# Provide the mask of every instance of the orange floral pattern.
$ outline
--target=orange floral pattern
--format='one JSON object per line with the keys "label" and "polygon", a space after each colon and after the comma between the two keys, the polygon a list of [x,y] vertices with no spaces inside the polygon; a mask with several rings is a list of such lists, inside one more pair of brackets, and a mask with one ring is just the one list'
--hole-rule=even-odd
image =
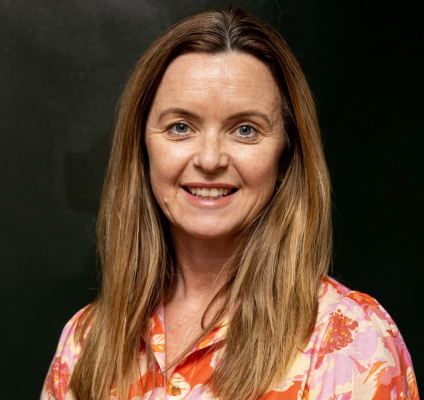
{"label": "orange floral pattern", "polygon": [[[265,400],[393,400],[397,399],[420,400],[411,358],[399,330],[389,315],[377,301],[368,295],[350,290],[328,276],[321,284],[319,299],[319,309],[315,327],[309,342],[304,348],[298,350],[296,357],[287,369],[284,380],[266,394]],[[139,358],[142,377],[131,385],[129,400],[140,399],[144,385],[146,390],[145,399],[211,400],[216,399],[206,383],[213,372],[225,348],[223,342],[229,317],[216,327],[207,337],[197,344],[174,370],[168,382],[164,378],[166,344],[163,305],[152,313],[149,323],[150,329],[149,341],[155,356],[155,363],[146,371],[145,346],[141,345]],[[74,342],[75,328],[82,311],[79,311],[64,328],[55,357],[52,363],[42,391],[41,400],[76,400],[69,388],[69,380],[83,344]],[[116,387],[111,387],[111,399],[116,399]]]}
{"label": "orange floral pattern", "polygon": [[56,398],[59,400],[63,400],[65,399],[64,395],[68,392],[68,383],[70,375],[69,372],[69,368],[67,364],[61,362],[61,357],[55,357],[52,363],[48,376],[47,376],[45,385],[47,394],[51,397],[55,398],[55,393],[59,394]]}
{"label": "orange floral pattern", "polygon": [[334,313],[330,314],[329,328],[319,350],[318,355],[317,363],[315,367],[316,368],[320,367],[326,354],[339,350],[346,346],[353,341],[352,336],[352,331],[358,327],[358,322],[346,317],[342,314],[340,308]]}

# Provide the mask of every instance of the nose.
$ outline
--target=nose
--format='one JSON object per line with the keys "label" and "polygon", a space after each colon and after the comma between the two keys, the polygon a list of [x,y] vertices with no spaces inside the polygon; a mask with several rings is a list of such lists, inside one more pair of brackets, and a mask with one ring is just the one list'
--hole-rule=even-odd
{"label": "nose", "polygon": [[229,162],[229,158],[224,148],[224,144],[221,139],[219,133],[212,131],[203,134],[202,138],[199,142],[198,148],[193,158],[193,162],[195,166],[202,168],[206,173],[211,173],[219,169],[227,167]]}

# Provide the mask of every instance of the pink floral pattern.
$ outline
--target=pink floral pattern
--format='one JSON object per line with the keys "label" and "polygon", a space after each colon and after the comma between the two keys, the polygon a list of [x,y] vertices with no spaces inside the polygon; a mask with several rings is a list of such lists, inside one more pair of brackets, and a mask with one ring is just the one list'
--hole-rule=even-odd
{"label": "pink floral pattern", "polygon": [[[315,328],[308,344],[297,352],[296,358],[286,371],[284,379],[265,395],[265,400],[392,400],[396,399],[420,400],[411,359],[402,337],[395,323],[381,305],[373,298],[363,293],[352,291],[328,276],[321,284],[319,299],[319,310]],[[131,385],[129,400],[139,399],[142,392],[143,384],[147,382],[146,398],[159,399],[171,398],[193,400],[214,400],[213,394],[205,383],[219,361],[223,347],[222,339],[225,335],[226,321],[217,326],[206,338],[196,345],[172,373],[169,382],[165,382],[163,373],[166,347],[163,308],[161,305],[150,317],[150,342],[155,355],[155,364],[146,370],[144,345],[140,350],[140,368],[142,377]],[[65,327],[43,388],[40,400],[76,400],[69,388],[69,380],[81,349],[81,343],[74,343],[76,324],[81,314],[80,310]],[[115,388],[111,388],[111,399],[116,398]]]}

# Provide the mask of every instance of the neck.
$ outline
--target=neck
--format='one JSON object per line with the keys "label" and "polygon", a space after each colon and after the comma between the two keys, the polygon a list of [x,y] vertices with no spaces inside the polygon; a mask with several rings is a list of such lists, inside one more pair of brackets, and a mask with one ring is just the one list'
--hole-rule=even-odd
{"label": "neck", "polygon": [[171,233],[176,257],[177,277],[176,287],[172,297],[176,300],[187,302],[194,302],[198,303],[201,298],[206,304],[212,299],[225,283],[228,276],[230,259],[235,249],[235,238],[229,239],[206,239],[194,238],[179,230],[171,226]]}

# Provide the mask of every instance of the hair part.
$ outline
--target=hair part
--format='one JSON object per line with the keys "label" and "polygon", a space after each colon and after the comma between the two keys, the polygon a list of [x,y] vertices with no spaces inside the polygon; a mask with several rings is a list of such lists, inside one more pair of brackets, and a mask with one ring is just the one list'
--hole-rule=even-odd
{"label": "hair part", "polygon": [[[286,143],[281,160],[280,171],[285,180],[266,207],[240,237],[239,251],[235,254],[227,282],[217,295],[224,295],[228,300],[209,325],[205,326],[203,337],[207,335],[224,314],[238,306],[228,326],[222,358],[209,382],[216,398],[239,400],[254,400],[265,394],[283,375],[296,349],[301,347],[309,340],[315,323],[318,306],[317,290],[330,265],[332,241],[330,183],[322,146],[314,102],[306,80],[293,54],[283,39],[273,28],[239,8],[231,6],[221,9],[208,10],[183,20],[166,31],[148,49],[137,64],[121,97],[109,164],[101,200],[98,223],[98,247],[102,268],[102,282],[100,296],[81,320],[80,341],[91,325],[71,379],[71,389],[79,400],[108,400],[112,385],[116,386],[119,400],[127,400],[130,386],[139,376],[137,359],[142,337],[148,337],[148,319],[152,312],[174,288],[175,261],[167,223],[153,196],[149,175],[149,162],[144,141],[144,125],[156,90],[169,63],[178,56],[189,53],[219,54],[233,51],[252,55],[269,66],[281,93]],[[150,366],[155,360],[149,343],[145,343],[147,362]]]}

